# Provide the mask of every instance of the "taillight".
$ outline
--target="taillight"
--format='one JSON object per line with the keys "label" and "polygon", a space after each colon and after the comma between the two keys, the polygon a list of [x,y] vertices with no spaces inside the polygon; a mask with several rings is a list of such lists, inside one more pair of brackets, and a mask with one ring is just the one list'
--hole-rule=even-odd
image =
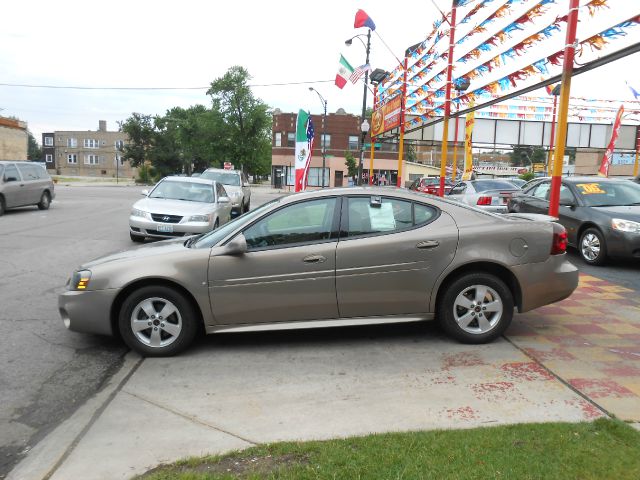
{"label": "taillight", "polygon": [[492,197],[488,196],[480,196],[477,201],[477,205],[491,205],[492,199]]}
{"label": "taillight", "polygon": [[554,222],[553,227],[553,237],[550,254],[553,255],[557,255],[566,253],[568,238],[567,232],[563,226]]}

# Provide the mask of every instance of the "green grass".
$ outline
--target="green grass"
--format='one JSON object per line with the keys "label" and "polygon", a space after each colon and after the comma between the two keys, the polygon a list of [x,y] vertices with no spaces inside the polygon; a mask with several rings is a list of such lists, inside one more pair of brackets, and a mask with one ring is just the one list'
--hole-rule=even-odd
{"label": "green grass", "polygon": [[263,479],[468,479],[617,479],[640,479],[640,433],[620,421],[600,419],[592,423],[569,424],[565,423],[533,424],[481,428],[474,429],[381,434],[337,440],[291,443],[282,443],[260,446],[223,456],[187,459],[168,466],[161,466],[138,478],[148,480]]}

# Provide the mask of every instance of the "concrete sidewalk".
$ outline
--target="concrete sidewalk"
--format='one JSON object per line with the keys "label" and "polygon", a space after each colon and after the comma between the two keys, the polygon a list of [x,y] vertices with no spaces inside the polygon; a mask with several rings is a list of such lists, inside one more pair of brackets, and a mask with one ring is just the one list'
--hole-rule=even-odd
{"label": "concrete sidewalk", "polygon": [[517,317],[506,338],[484,346],[461,345],[443,336],[433,324],[209,336],[179,358],[142,360],[131,353],[123,370],[100,395],[33,449],[27,458],[9,475],[8,479],[98,479],[129,478],[160,464],[188,456],[224,452],[272,441],[322,439],[378,432],[444,428],[465,428],[509,423],[590,420],[610,413],[627,420],[640,421],[640,383],[638,336],[640,332],[640,303],[627,299],[618,287],[584,275],[577,293],[562,303]]}

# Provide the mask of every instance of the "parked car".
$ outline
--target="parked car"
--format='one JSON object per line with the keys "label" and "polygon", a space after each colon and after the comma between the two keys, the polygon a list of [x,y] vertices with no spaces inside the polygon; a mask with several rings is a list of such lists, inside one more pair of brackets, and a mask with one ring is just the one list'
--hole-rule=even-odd
{"label": "parked car", "polygon": [[513,194],[520,191],[520,188],[505,180],[495,179],[477,179],[479,180],[462,181],[455,185],[449,193],[447,198],[454,199],[466,204],[475,206],[485,210],[497,213],[507,213],[507,202]]}
{"label": "parked car", "polygon": [[[560,191],[559,221],[567,229],[569,245],[576,247],[585,262],[595,265],[603,264],[608,257],[633,258],[640,259],[640,186],[629,181],[596,177],[564,177],[562,181]],[[509,212],[547,213],[549,209],[549,199],[552,180],[546,180],[530,186],[519,195],[512,198],[508,205]]]}
{"label": "parked car", "polygon": [[[423,193],[435,195],[439,195],[440,183],[440,177],[423,177],[418,179],[417,179],[410,185],[409,189]],[[445,179],[445,195],[449,193],[453,186],[453,183]]]}
{"label": "parked car", "polygon": [[201,174],[200,178],[214,180],[224,185],[230,197],[232,206],[232,213],[236,215],[248,212],[250,208],[251,194],[250,185],[245,175],[242,171],[209,168]]}
{"label": "parked car", "polygon": [[507,178],[503,180],[505,180],[510,183],[511,183],[519,188],[522,188],[526,183],[527,185],[527,181],[520,178]]}
{"label": "parked car", "polygon": [[191,177],[175,176],[164,177],[150,192],[143,191],[144,199],[140,200],[134,204],[129,218],[130,234],[131,240],[135,242],[142,242],[146,237],[164,239],[208,232],[229,221],[231,209],[230,199],[223,185],[214,181]]}
{"label": "parked car", "polygon": [[461,342],[486,343],[501,335],[510,323],[515,308],[522,312],[564,299],[576,289],[579,271],[565,258],[566,232],[560,224],[526,217],[494,215],[447,199],[398,189],[375,187],[354,187],[300,193],[276,199],[207,234],[157,243],[107,256],[81,266],[71,275],[67,291],[59,296],[59,310],[67,328],[74,331],[121,336],[130,347],[148,356],[173,355],[187,347],[201,328],[208,333],[389,323],[438,319],[446,331]]}
{"label": "parked car", "polygon": [[0,161],[0,217],[7,209],[24,206],[35,205],[41,210],[47,210],[55,196],[54,183],[46,170],[39,165],[28,161]]}
{"label": "parked car", "polygon": [[640,184],[640,175],[636,175],[638,176],[633,177],[631,180],[636,183],[639,184]]}

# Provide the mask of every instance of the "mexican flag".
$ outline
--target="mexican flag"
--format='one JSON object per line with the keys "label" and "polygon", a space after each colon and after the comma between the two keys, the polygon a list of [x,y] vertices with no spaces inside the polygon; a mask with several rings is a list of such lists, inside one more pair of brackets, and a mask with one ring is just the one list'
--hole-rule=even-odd
{"label": "mexican flag", "polygon": [[338,72],[335,79],[335,85],[342,89],[345,85],[349,77],[353,73],[354,69],[341,54],[339,65]]}
{"label": "mexican flag", "polygon": [[309,114],[303,110],[299,110],[297,120],[295,150],[295,191],[297,192],[306,190],[308,180],[308,175],[314,139],[314,130],[313,123]]}

